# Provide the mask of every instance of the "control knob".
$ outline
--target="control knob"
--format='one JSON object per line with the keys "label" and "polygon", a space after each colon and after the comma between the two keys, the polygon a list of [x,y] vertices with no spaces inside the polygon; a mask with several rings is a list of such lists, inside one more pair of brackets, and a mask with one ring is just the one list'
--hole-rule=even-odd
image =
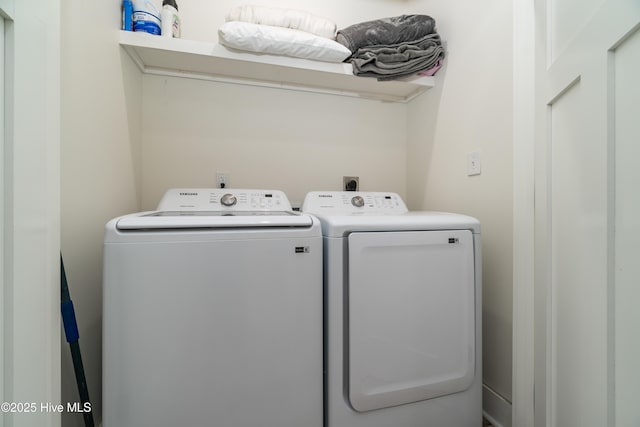
{"label": "control knob", "polygon": [[364,205],[364,199],[360,196],[354,196],[351,200],[352,205],[356,207],[363,207]]}
{"label": "control knob", "polygon": [[222,196],[220,201],[222,205],[229,207],[233,206],[237,203],[237,199],[233,194],[227,193]]}

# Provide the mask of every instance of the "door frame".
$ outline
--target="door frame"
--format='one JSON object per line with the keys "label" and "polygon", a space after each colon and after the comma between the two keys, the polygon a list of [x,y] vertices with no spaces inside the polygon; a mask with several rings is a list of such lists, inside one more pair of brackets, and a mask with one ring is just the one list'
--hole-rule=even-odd
{"label": "door frame", "polygon": [[59,405],[60,401],[60,353],[61,347],[59,245],[60,225],[59,204],[60,194],[60,0],[0,0],[0,16],[4,21],[4,114],[2,174],[2,259],[3,265],[0,304],[2,319],[0,323],[2,362],[0,369],[0,390],[3,402],[29,404],[29,415],[19,411],[4,413],[0,418],[0,426],[29,427],[41,426],[60,427],[60,413],[43,410],[42,404]]}
{"label": "door frame", "polygon": [[513,242],[513,336],[512,425],[520,427],[534,427],[534,378],[535,354],[534,350],[535,294],[534,274],[535,246],[535,154],[535,55],[536,49],[535,0],[513,2],[513,18],[514,30],[513,35],[514,77],[513,84],[514,100],[513,147],[514,179]]}

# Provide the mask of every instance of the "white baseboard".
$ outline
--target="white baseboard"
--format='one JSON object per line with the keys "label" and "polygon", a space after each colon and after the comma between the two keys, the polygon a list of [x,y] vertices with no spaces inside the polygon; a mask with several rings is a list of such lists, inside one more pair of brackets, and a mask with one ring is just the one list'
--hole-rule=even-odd
{"label": "white baseboard", "polygon": [[512,427],[512,404],[506,400],[490,388],[484,385],[483,386],[483,416],[496,427]]}

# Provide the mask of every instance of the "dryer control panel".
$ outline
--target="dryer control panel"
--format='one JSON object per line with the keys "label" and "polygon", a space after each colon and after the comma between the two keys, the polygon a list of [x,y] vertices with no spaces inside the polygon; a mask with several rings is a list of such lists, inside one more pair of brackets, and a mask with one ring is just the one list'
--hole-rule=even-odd
{"label": "dryer control panel", "polygon": [[397,193],[385,192],[362,192],[340,191],[329,191],[325,192],[317,191],[307,193],[302,208],[302,212],[322,214],[322,213],[348,215],[352,214],[356,215],[361,214],[403,214],[409,212],[403,200]]}
{"label": "dryer control panel", "polygon": [[271,211],[280,212],[293,210],[290,203],[284,192],[277,190],[228,189],[227,189],[189,188],[191,189],[171,189],[166,192],[159,204],[158,211],[209,211],[267,212]]}

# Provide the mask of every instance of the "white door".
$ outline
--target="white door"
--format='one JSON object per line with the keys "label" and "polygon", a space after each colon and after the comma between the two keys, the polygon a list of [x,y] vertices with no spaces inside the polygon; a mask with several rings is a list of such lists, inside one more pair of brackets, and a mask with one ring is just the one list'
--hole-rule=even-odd
{"label": "white door", "polygon": [[475,373],[475,291],[473,234],[467,230],[443,231],[356,232],[349,235],[348,308],[348,335],[349,401],[355,410],[362,412],[438,397],[466,390],[472,384]]}
{"label": "white door", "polygon": [[640,358],[637,331],[640,326],[640,311],[634,308],[640,296],[638,284],[638,256],[640,200],[637,195],[640,175],[635,159],[639,157],[640,123],[640,2],[635,0],[536,0],[536,100],[535,191],[535,422],[536,426],[565,427],[639,426],[640,422],[638,403],[640,377],[637,362]]}

